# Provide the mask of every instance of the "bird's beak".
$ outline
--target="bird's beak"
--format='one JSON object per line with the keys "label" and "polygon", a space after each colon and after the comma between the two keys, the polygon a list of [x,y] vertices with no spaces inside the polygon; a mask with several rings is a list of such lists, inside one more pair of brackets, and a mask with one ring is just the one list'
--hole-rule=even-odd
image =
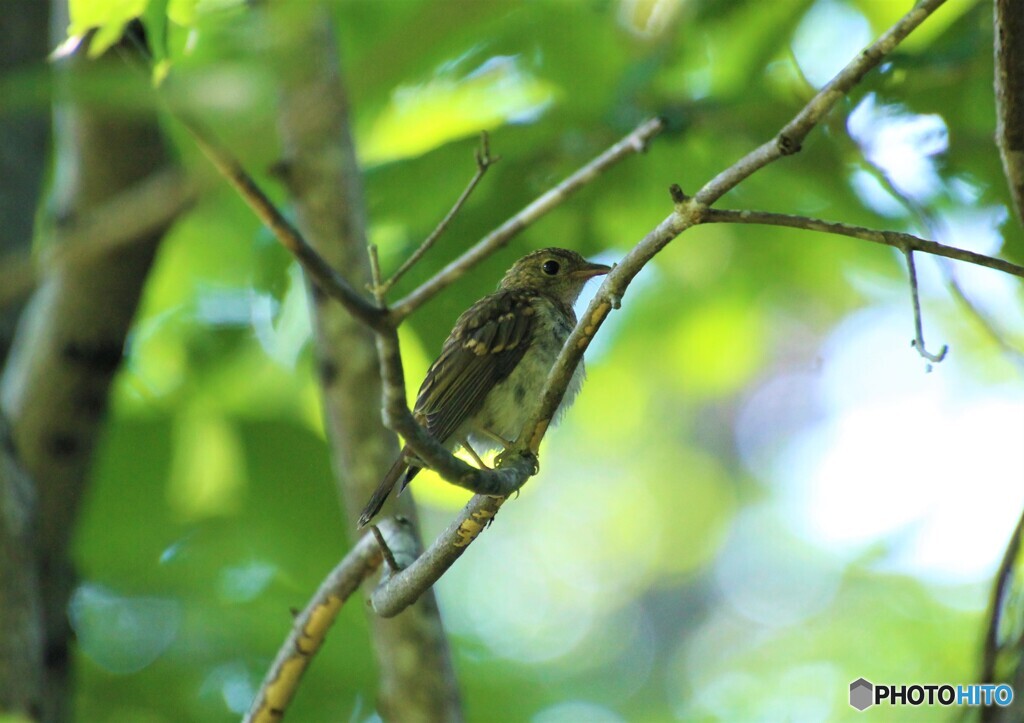
{"label": "bird's beak", "polygon": [[612,269],[612,267],[604,264],[588,263],[587,264],[574,271],[572,275],[578,278],[588,279],[609,273]]}

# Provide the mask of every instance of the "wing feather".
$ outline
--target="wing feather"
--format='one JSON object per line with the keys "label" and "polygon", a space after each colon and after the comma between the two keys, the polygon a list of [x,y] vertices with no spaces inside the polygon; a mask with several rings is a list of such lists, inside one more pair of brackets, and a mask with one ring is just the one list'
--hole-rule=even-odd
{"label": "wing feather", "polygon": [[462,315],[443,347],[441,354],[429,370],[418,394],[415,411],[425,423],[428,431],[443,444],[468,420],[479,412],[487,395],[495,385],[506,378],[521,360],[529,345],[534,324],[536,307],[532,304],[533,294],[520,290],[502,290],[479,301]]}

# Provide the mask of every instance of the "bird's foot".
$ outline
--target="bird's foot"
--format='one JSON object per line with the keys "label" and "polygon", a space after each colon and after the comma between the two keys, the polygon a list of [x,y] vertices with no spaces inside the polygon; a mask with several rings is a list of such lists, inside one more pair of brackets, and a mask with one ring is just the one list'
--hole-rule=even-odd
{"label": "bird's foot", "polygon": [[494,460],[495,468],[501,468],[512,463],[519,458],[524,458],[531,464],[531,476],[536,475],[539,471],[539,462],[536,455],[532,452],[528,450],[517,451],[513,449],[506,449],[497,455]]}

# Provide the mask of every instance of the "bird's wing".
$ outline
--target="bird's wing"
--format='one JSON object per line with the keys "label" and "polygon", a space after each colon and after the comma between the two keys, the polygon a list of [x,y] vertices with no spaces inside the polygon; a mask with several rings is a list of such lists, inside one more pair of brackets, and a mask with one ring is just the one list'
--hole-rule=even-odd
{"label": "bird's wing", "polygon": [[536,307],[533,303],[534,295],[521,290],[505,289],[481,299],[462,315],[444,345],[440,356],[430,368],[420,389],[414,411],[424,422],[429,432],[442,443],[447,442],[465,421],[473,417],[480,409],[486,396],[494,386],[509,375],[522,358],[530,343],[536,319]]}

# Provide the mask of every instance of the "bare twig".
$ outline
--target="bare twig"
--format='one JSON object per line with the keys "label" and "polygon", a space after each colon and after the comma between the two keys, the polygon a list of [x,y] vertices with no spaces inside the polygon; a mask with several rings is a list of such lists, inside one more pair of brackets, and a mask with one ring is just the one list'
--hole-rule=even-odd
{"label": "bare twig", "polygon": [[370,285],[378,307],[383,310],[386,310],[386,303],[385,296],[386,290],[381,281],[381,272],[379,258],[378,247],[373,243],[368,246],[368,256],[370,264],[371,278],[371,283]]}
{"label": "bare twig", "polygon": [[398,572],[400,568],[396,560],[381,531],[377,525],[370,525],[370,531],[378,544],[384,560],[392,572]]}
{"label": "bare twig", "polygon": [[[939,265],[947,285],[951,293],[975,321],[979,327],[1003,352],[1014,365],[1024,372],[1024,354],[1007,340],[996,321],[972,300],[960,283],[955,269],[947,261],[941,261]],[[866,158],[865,163],[876,178],[891,195],[900,200],[928,233],[935,238],[942,238],[944,226],[939,218],[915,199],[905,193],[893,183],[888,174],[875,163]]]}
{"label": "bare twig", "polygon": [[[912,250],[906,248],[904,252],[907,263],[914,315],[915,337],[911,344],[919,353],[923,357],[930,362],[939,363],[944,359],[948,351],[948,345],[944,345],[938,354],[934,354],[927,351],[923,337],[923,326],[920,307],[919,293],[915,263]],[[926,370],[931,371],[930,363]]]}
{"label": "bare twig", "polygon": [[[373,276],[367,257],[367,228],[362,179],[350,128],[350,106],[344,87],[331,2],[264,3],[266,29],[273,31],[268,40],[287,72],[280,75],[279,120],[285,181],[294,201],[296,221],[305,237],[326,262],[343,273],[354,289],[363,289]],[[311,285],[315,347],[320,371],[326,433],[334,458],[335,480],[354,528],[356,514],[399,449],[373,410],[380,402],[382,394],[374,337],[361,320]],[[388,622],[370,614],[370,627],[378,674],[376,709],[385,721],[461,721],[464,717],[447,637],[432,592],[428,591],[399,619]],[[400,566],[405,558],[400,547],[387,535],[388,545]],[[411,518],[416,519],[411,500],[402,500]],[[375,314],[384,314],[366,294]]]}
{"label": "bare twig", "polygon": [[710,206],[739,183],[761,168],[785,156],[798,152],[808,134],[832,108],[842,98],[871,70],[877,66],[902,40],[940,6],[946,0],[919,0],[914,7],[873,43],[860,53],[807,103],[801,110],[775,137],[748,154],[704,185],[694,196],[700,205]]}
{"label": "bare twig", "polygon": [[661,119],[654,118],[644,122],[599,156],[575,172],[559,184],[536,199],[493,231],[451,263],[392,307],[392,316],[399,320],[407,316],[457,280],[495,251],[501,248],[519,232],[562,203],[573,193],[591,182],[608,168],[632,154],[642,152],[650,140],[662,130],[664,125]]}
{"label": "bare twig", "polygon": [[426,254],[445,230],[466,202],[489,168],[500,160],[501,156],[492,156],[490,152],[489,139],[487,132],[483,131],[480,138],[480,144],[475,152],[476,171],[464,190],[449,211],[437,226],[416,250],[382,286],[382,293],[386,293],[414,265]]}
{"label": "bare twig", "polygon": [[337,300],[355,317],[372,328],[380,328],[388,324],[388,315],[363,295],[356,291],[346,279],[317,253],[293,224],[288,221],[236,159],[224,148],[196,121],[178,112],[175,117],[189,133],[197,145],[218,170],[234,187],[254,212],[270,229],[286,249],[293,254],[317,285],[326,293]]}
{"label": "bare twig", "polygon": [[702,219],[702,223],[741,223],[790,227],[846,236],[893,247],[901,250],[906,249],[924,252],[989,268],[1019,277],[1024,278],[1024,268],[1005,260],[942,244],[905,233],[890,231],[882,231],[841,223],[794,215],[767,212],[708,209]]}

